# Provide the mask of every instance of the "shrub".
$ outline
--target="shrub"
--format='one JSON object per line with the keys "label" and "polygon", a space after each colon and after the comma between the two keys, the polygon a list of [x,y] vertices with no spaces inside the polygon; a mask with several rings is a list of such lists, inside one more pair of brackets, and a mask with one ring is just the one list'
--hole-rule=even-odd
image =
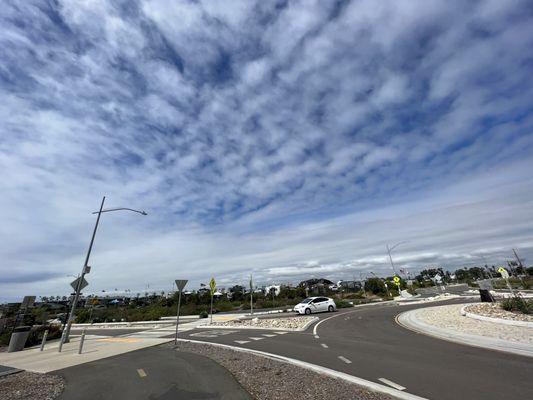
{"label": "shrub", "polygon": [[353,307],[353,303],[352,305],[350,302],[343,300],[336,300],[335,302],[338,309],[341,308],[346,308]]}
{"label": "shrub", "polygon": [[502,300],[501,306],[504,310],[514,312],[521,312],[525,314],[533,314],[533,299],[526,300],[519,297],[514,297],[510,298]]}
{"label": "shrub", "polygon": [[200,312],[199,317],[200,318],[207,318],[209,314],[208,313],[208,312],[204,310],[205,311]]}

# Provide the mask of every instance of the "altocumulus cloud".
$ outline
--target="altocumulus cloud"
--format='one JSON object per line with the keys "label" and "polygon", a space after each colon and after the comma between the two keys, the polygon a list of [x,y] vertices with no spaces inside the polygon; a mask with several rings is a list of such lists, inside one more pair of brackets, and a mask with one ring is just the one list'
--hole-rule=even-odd
{"label": "altocumulus cloud", "polygon": [[64,294],[68,289],[66,275],[79,271],[99,200],[105,193],[111,205],[145,208],[150,216],[117,213],[104,215],[92,258],[91,288],[95,291],[117,287],[141,290],[146,286],[168,289],[176,277],[190,278],[194,284],[213,275],[225,283],[244,281],[251,270],[262,281],[296,280],[311,275],[344,278],[370,270],[389,273],[384,252],[386,242],[409,241],[396,250],[397,263],[410,269],[435,264],[450,267],[478,264],[483,257],[494,263],[508,259],[511,246],[519,248],[525,258],[533,256],[533,175],[533,87],[529,84],[533,69],[533,10],[529,1],[162,1],[6,1],[0,10],[0,149],[1,187],[0,297],[7,300],[25,294]]}

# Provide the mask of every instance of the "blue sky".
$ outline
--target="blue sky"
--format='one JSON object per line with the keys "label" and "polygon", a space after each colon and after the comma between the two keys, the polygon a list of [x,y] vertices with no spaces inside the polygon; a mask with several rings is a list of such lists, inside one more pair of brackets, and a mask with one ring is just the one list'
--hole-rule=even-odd
{"label": "blue sky", "polygon": [[533,256],[533,134],[533,8],[528,1],[172,1],[7,1],[0,10],[0,190],[0,299],[14,299],[26,294],[65,294],[71,275],[79,272],[101,196],[106,195],[108,205],[146,209],[148,217],[125,213],[105,214],[96,242],[89,279],[91,290],[169,288],[175,278],[189,278],[193,286],[214,276],[223,284],[243,281],[252,270],[259,283],[296,281],[304,277],[348,278],[366,271],[389,273],[384,245],[408,240],[394,252],[399,265],[414,270],[430,264],[451,268],[478,263],[484,257],[494,264],[509,258],[513,246],[528,260]]}

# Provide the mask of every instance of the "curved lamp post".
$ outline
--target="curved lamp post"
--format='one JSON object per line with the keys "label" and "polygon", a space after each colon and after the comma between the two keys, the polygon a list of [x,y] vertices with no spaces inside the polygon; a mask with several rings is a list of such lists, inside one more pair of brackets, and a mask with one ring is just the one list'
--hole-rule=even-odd
{"label": "curved lamp post", "polygon": [[391,251],[400,245],[405,243],[408,241],[402,241],[398,243],[391,247],[387,244],[386,246],[388,253],[391,265],[392,268],[395,275],[397,275],[393,262],[391,254]]}
{"label": "curved lamp post", "polygon": [[69,338],[72,322],[73,322],[74,314],[79,298],[82,283],[84,279],[85,274],[89,272],[90,268],[88,266],[90,256],[100,219],[102,213],[108,212],[119,211],[124,210],[138,213],[142,215],[148,215],[145,211],[136,210],[129,208],[116,208],[103,210],[105,199],[105,195],[102,200],[101,205],[99,211],[91,213],[94,214],[98,214],[88,250],[86,256],[81,275],[76,288],[75,293],[71,308],[67,321],[67,325],[65,329],[64,338],[63,342],[69,342]]}

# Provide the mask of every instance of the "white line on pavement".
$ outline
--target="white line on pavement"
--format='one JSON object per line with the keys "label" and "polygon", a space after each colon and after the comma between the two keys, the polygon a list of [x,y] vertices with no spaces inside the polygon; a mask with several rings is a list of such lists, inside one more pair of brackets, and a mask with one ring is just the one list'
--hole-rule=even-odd
{"label": "white line on pavement", "polygon": [[262,334],[262,336],[269,337],[274,337],[278,335],[273,334]]}
{"label": "white line on pavement", "polygon": [[146,372],[142,369],[137,369],[137,371],[140,377],[143,378],[147,376]]}
{"label": "white line on pavement", "polygon": [[235,340],[236,343],[241,344],[245,344],[250,342],[251,341],[239,340]]}
{"label": "white line on pavement", "polygon": [[309,363],[299,360],[286,357],[271,353],[251,349],[242,347],[202,341],[186,339],[178,339],[179,341],[197,343],[229,349],[236,351],[250,353],[278,360],[310,370],[348,382],[353,383],[379,393],[384,393],[401,400],[428,400],[428,399],[405,392],[397,390],[388,386],[361,378],[342,372],[330,369],[322,366]]}
{"label": "white line on pavement", "polygon": [[402,391],[406,389],[406,387],[404,387],[396,383],[384,378],[379,378],[378,380],[398,390]]}
{"label": "white line on pavement", "polygon": [[257,341],[260,340],[265,339],[262,337],[249,337],[249,339]]}
{"label": "white line on pavement", "polygon": [[273,332],[279,335],[281,335],[289,333],[290,332],[283,331],[279,331],[281,332]]}
{"label": "white line on pavement", "polygon": [[329,348],[327,344],[321,343],[321,345],[322,347],[327,349],[328,348]]}
{"label": "white line on pavement", "polygon": [[313,336],[316,338],[314,339],[319,339],[319,336],[317,335]]}
{"label": "white line on pavement", "polygon": [[338,356],[339,359],[348,364],[353,363],[350,360],[342,356]]}

